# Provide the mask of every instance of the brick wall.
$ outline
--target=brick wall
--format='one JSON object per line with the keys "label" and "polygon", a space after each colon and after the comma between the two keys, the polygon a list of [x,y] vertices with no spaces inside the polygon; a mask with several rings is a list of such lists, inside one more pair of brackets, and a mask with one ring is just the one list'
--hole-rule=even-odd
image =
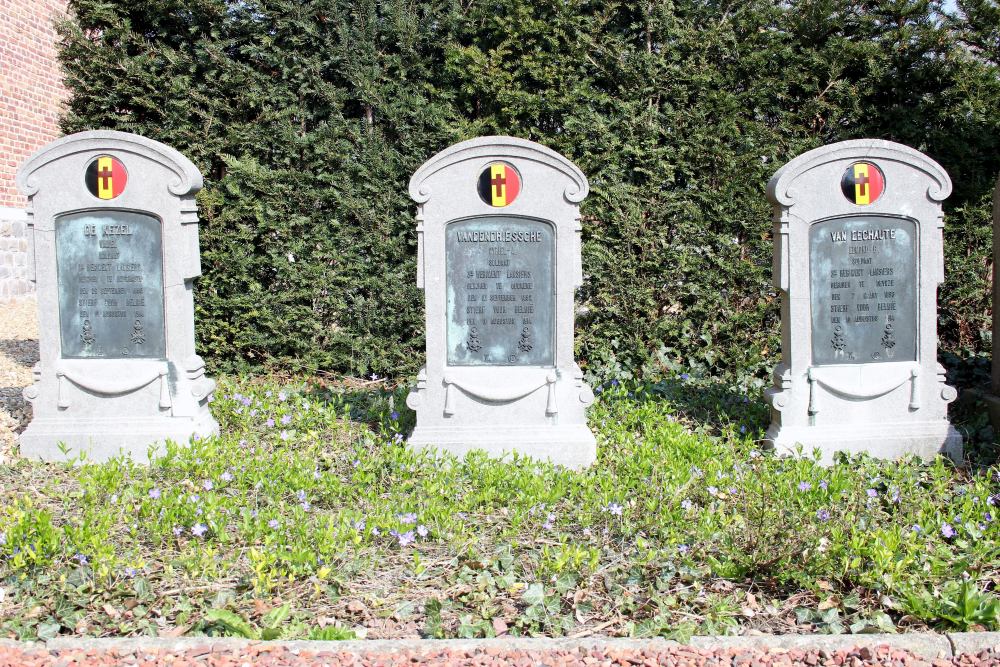
{"label": "brick wall", "polygon": [[0,300],[27,293],[33,286],[26,279],[27,243],[23,213],[27,200],[17,192],[14,181],[18,166],[39,148],[59,136],[58,120],[66,93],[61,81],[61,73],[56,59],[57,38],[53,25],[53,21],[65,15],[67,0],[0,0]]}

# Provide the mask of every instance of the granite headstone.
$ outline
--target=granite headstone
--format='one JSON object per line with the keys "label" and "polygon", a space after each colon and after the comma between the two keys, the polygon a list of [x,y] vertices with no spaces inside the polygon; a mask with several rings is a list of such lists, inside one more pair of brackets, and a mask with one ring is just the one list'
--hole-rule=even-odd
{"label": "granite headstone", "polygon": [[582,282],[579,203],[588,195],[589,185],[583,173],[565,157],[536,143],[511,137],[483,137],[454,145],[428,160],[412,177],[408,192],[418,204],[418,286],[424,290],[426,310],[426,364],[406,402],[417,414],[417,425],[408,443],[415,448],[435,448],[460,455],[478,448],[496,457],[515,452],[579,469],[596,460],[596,441],[586,424],[585,410],[595,398],[574,358],[574,291]]}
{"label": "granite headstone", "polygon": [[101,461],[122,453],[145,462],[151,446],[171,440],[185,445],[192,436],[204,437],[219,432],[207,405],[216,383],[205,375],[204,362],[195,352],[193,281],[200,273],[196,194],[203,180],[195,166],[174,149],[144,137],[113,131],[90,131],[67,136],[44,147],[25,162],[18,172],[17,185],[29,197],[28,222],[34,255],[30,264],[38,300],[40,360],[34,369],[34,384],[23,391],[33,408],[33,419],[19,439],[22,456],[52,461],[84,454],[89,461]]}
{"label": "granite headstone", "polygon": [[767,187],[774,209],[774,284],[781,292],[782,360],[774,372],[774,386],[766,392],[773,418],[765,439],[780,451],[793,453],[800,444],[808,456],[817,447],[828,464],[837,450],[894,459],[912,453],[927,459],[941,452],[960,458],[963,440],[947,419],[947,405],[956,398],[956,390],[945,383],[945,372],[937,358],[937,287],[943,280],[942,202],[951,192],[951,182],[945,170],[930,158],[907,146],[880,140],[846,141],[809,151],[780,168]]}

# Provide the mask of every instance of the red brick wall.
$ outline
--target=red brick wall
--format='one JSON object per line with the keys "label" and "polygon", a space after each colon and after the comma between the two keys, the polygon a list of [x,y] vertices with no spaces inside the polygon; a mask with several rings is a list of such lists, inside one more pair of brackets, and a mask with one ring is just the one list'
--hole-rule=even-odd
{"label": "red brick wall", "polygon": [[58,119],[66,93],[61,81],[61,74],[56,57],[56,36],[53,20],[65,15],[67,0],[0,0],[0,207],[25,207],[26,201],[16,190],[14,179],[18,166],[37,149],[59,136]]}

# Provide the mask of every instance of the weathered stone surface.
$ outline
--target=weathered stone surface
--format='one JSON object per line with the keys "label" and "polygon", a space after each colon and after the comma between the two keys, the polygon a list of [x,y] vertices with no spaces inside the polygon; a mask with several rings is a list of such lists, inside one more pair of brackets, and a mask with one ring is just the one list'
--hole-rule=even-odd
{"label": "weathered stone surface", "polygon": [[[195,196],[203,181],[195,166],[174,149],[137,135],[107,131],[74,134],[51,143],[29,159],[18,172],[18,186],[29,198],[27,229],[33,241],[24,260],[37,287],[40,362],[34,368],[35,383],[23,391],[33,408],[33,420],[19,438],[22,456],[53,460],[85,454],[88,460],[104,460],[122,453],[144,462],[152,446],[171,440],[183,444],[193,437],[206,437],[219,431],[207,405],[215,384],[206,374],[194,346],[193,280],[200,274]],[[156,222],[141,236],[135,215],[147,216]],[[115,176],[100,160],[115,160]]]}
{"label": "weathered stone surface", "polygon": [[582,282],[579,205],[590,189],[583,173],[563,156],[530,141],[508,137],[483,137],[454,145],[430,159],[412,177],[408,191],[418,205],[418,284],[425,292],[427,360],[406,403],[417,412],[417,424],[409,445],[419,448],[438,448],[460,455],[477,448],[497,457],[515,452],[573,467],[586,467],[596,459],[596,441],[586,424],[585,410],[594,399],[573,356],[574,291]]}
{"label": "weathered stone surface", "polygon": [[942,238],[943,218],[941,203],[951,193],[951,181],[941,166],[920,152],[899,144],[878,140],[856,140],[834,144],[805,153],[781,168],[768,184],[768,195],[774,207],[774,282],[782,297],[782,361],[774,371],[774,387],[766,392],[773,414],[766,440],[782,452],[792,453],[801,445],[808,456],[818,447],[824,462],[831,462],[836,451],[863,452],[888,459],[913,454],[926,458],[942,453],[961,458],[962,438],[947,420],[947,406],[957,395],[945,382],[945,370],[937,361],[937,288],[944,278]]}

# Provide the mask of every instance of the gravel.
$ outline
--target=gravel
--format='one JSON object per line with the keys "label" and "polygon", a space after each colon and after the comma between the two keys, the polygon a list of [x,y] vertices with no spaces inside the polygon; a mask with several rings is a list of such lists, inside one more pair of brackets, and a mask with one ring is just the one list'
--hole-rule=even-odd
{"label": "gravel", "polygon": [[[22,389],[32,383],[32,367],[38,360],[38,337],[37,306],[34,298],[21,298],[11,302],[0,303],[0,463],[11,459],[16,452],[16,437],[27,425],[31,418],[31,408],[23,398]],[[5,665],[0,657],[0,667]]]}
{"label": "gravel", "polygon": [[169,665],[173,667],[209,665],[214,667],[328,665],[385,666],[393,665],[488,666],[511,665],[515,667],[555,666],[732,667],[789,667],[803,665],[810,667],[862,667],[867,664],[900,667],[949,667],[1000,666],[1000,653],[994,648],[947,658],[924,657],[906,650],[887,646],[863,647],[843,650],[766,648],[699,648],[688,646],[666,646],[663,642],[625,647],[595,645],[570,647],[553,643],[551,648],[534,646],[528,649],[486,643],[482,648],[472,646],[439,648],[432,642],[414,642],[407,648],[392,651],[358,649],[338,650],[325,642],[317,645],[317,650],[270,643],[207,641],[203,644],[186,646],[183,650],[163,646],[87,647],[51,649],[44,646],[0,645],[0,667],[19,665],[30,666]]}

